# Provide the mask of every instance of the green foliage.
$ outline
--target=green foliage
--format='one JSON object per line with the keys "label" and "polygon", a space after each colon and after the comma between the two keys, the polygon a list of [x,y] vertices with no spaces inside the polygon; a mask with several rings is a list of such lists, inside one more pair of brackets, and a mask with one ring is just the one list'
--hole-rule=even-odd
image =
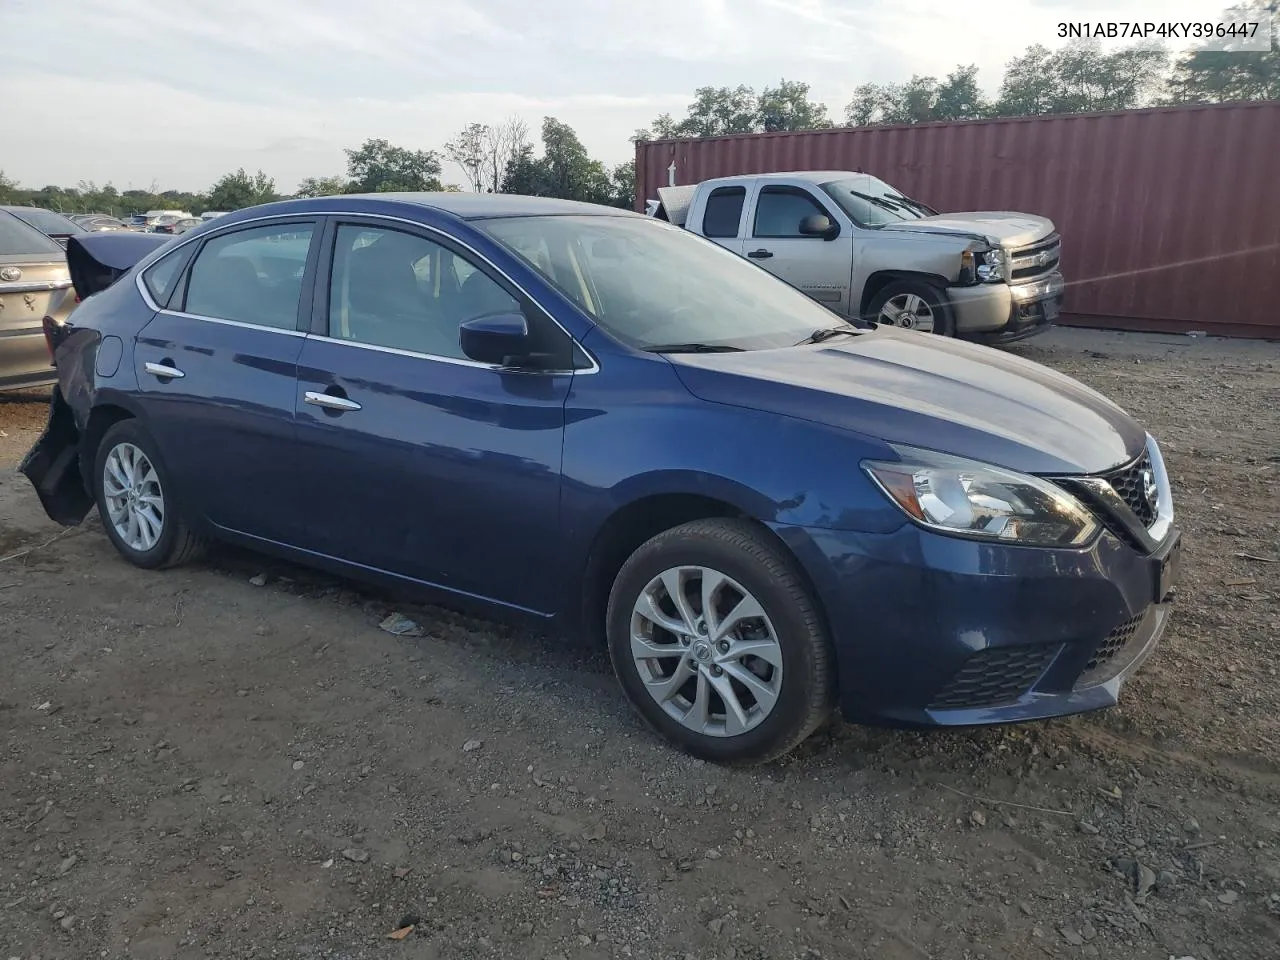
{"label": "green foliage", "polygon": [[638,129],[632,137],[632,142],[679,137],[707,137],[770,131],[821,129],[832,126],[825,106],[809,100],[809,84],[780,79],[778,87],[766,87],[759,95],[749,86],[698,88],[683,120],[676,122],[668,112],[656,118],[648,128]]}
{"label": "green foliage", "polygon": [[248,175],[243,167],[232,173],[226,174],[215,183],[209,193],[208,203],[210,210],[231,211],[274,201],[281,198],[275,189],[275,181],[260,170],[254,175]]}
{"label": "green foliage", "polygon": [[1132,109],[1149,103],[1163,83],[1168,70],[1169,53],[1161,48],[1131,46],[1105,54],[1096,40],[1087,40],[1069,44],[1052,52],[1037,44],[1008,64],[993,113],[999,116],[1018,116]]}
{"label": "green foliage", "polygon": [[316,177],[306,178],[299,183],[295,196],[301,198],[309,198],[339,195],[346,192],[347,182],[345,178],[340,176]]}
{"label": "green foliage", "polygon": [[384,139],[368,139],[356,150],[346,149],[349,182],[347,190],[353,193],[407,191],[438,191],[442,189],[440,156],[434,151],[412,150],[394,145]]}
{"label": "green foliage", "polygon": [[[1189,51],[1177,61],[1169,86],[1171,103],[1207,103],[1248,100],[1280,99],[1280,10],[1280,2],[1273,0],[1265,8],[1270,17],[1273,45],[1269,51],[1250,51],[1235,49],[1239,43],[1228,43],[1225,50],[1208,50],[1203,47]],[[1251,20],[1257,8],[1231,7],[1224,15],[1223,20]]]}
{"label": "green foliage", "polygon": [[599,161],[591,158],[573,129],[566,124],[552,117],[545,117],[542,128],[542,157],[535,156],[532,145],[525,143],[508,162],[501,186],[502,192],[568,199],[594,203],[631,206],[634,190],[634,163],[624,164],[611,172]]}

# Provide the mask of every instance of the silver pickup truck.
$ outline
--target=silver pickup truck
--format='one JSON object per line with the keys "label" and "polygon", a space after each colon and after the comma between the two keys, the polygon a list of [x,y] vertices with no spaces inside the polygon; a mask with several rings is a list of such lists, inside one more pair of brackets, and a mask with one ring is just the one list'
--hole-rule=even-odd
{"label": "silver pickup truck", "polygon": [[1008,342],[1042,331],[1059,315],[1065,285],[1059,269],[1059,238],[1050,220],[1029,214],[1006,212],[938,213],[874,177],[844,170],[746,175],[709,180],[696,185],[659,188],[659,200],[648,204],[650,214],[680,225],[750,259],[838,313],[854,319],[991,342]]}

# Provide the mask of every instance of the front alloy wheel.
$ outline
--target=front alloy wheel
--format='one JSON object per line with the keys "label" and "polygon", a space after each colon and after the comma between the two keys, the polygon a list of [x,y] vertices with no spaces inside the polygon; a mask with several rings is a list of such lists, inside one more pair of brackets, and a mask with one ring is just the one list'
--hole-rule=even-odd
{"label": "front alloy wheel", "polygon": [[907,292],[893,297],[885,302],[876,318],[877,323],[888,326],[896,326],[925,333],[933,333],[935,328],[935,319],[933,310],[929,303],[920,295]]}
{"label": "front alloy wheel", "polygon": [[730,763],[759,763],[785,754],[812,733],[832,712],[835,692],[834,655],[816,604],[793,558],[765,528],[745,520],[717,518],[690,522],[658,534],[636,550],[619,571],[610,595],[606,623],[611,660],[627,698],[647,722],[671,742],[701,759]]}
{"label": "front alloy wheel", "polygon": [[757,599],[748,590],[718,570],[702,566],[686,566],[667,569],[651,580],[634,603],[631,627],[631,656],[650,696],[672,718],[695,733],[720,737],[734,737],[757,727],[772,712],[782,688],[783,658],[774,627]]}

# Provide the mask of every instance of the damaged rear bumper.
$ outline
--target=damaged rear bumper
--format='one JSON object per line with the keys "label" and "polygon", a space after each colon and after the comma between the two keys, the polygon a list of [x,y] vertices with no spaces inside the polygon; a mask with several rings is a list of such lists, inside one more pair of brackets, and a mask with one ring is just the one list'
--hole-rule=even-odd
{"label": "damaged rear bumper", "polygon": [[47,514],[53,521],[66,526],[75,526],[82,522],[95,504],[86,487],[80,461],[80,436],[72,410],[63,398],[60,389],[55,386],[49,409],[49,415],[44,431],[19,465],[19,470],[32,484]]}

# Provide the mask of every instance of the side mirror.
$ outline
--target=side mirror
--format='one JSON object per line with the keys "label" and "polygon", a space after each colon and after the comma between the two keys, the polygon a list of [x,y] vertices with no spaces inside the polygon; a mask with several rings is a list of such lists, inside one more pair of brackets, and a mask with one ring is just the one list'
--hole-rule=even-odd
{"label": "side mirror", "polygon": [[532,351],[527,320],[522,313],[501,313],[472,318],[460,324],[460,345],[463,352],[468,358],[478,362],[503,366],[512,365],[528,357]]}
{"label": "side mirror", "polygon": [[811,236],[820,237],[825,240],[833,240],[839,233],[839,227],[826,216],[821,214],[812,214],[803,218],[800,223],[799,231],[802,236]]}

